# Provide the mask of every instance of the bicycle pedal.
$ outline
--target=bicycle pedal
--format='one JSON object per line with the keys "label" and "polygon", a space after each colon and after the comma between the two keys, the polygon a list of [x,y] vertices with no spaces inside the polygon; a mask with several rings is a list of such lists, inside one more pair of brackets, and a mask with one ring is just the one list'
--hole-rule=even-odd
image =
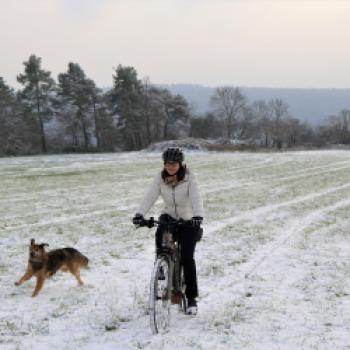
{"label": "bicycle pedal", "polygon": [[181,304],[182,298],[182,293],[178,292],[177,293],[173,293],[171,296],[171,300],[172,304]]}

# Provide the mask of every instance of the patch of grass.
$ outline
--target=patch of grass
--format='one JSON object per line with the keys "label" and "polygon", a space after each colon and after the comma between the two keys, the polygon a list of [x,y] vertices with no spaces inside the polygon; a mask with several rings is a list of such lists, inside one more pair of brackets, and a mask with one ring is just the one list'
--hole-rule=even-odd
{"label": "patch of grass", "polygon": [[248,261],[246,260],[248,259],[242,258],[244,259],[234,260],[230,261],[228,264],[228,266],[238,266]]}
{"label": "patch of grass", "polygon": [[224,276],[224,266],[223,266],[220,264],[214,264],[207,266],[203,269],[202,274],[202,275],[207,277],[210,276],[220,277]]}
{"label": "patch of grass", "polygon": [[110,324],[105,325],[105,330],[106,332],[115,331],[119,329],[119,324],[115,322],[113,322]]}
{"label": "patch of grass", "polygon": [[103,258],[102,261],[102,265],[107,266],[111,266],[111,261],[110,263],[109,259]]}
{"label": "patch of grass", "polygon": [[109,252],[110,256],[116,259],[120,259],[121,257],[120,253],[114,251],[110,251],[112,252]]}
{"label": "patch of grass", "polygon": [[8,271],[8,267],[4,265],[0,265],[0,274],[3,274]]}
{"label": "patch of grass", "polygon": [[145,247],[144,246],[143,242],[136,242],[134,245],[135,248],[139,250],[141,250]]}

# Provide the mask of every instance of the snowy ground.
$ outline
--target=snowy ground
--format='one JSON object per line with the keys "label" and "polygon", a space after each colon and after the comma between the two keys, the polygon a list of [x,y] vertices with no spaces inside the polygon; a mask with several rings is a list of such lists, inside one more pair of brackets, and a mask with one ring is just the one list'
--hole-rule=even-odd
{"label": "snowy ground", "polygon": [[[275,154],[239,154],[201,153],[188,155],[187,163],[197,174],[206,210],[205,237],[197,247],[197,261],[200,292],[198,317],[192,318],[180,314],[175,307],[172,311],[172,327],[169,333],[155,336],[151,334],[147,313],[148,287],[154,256],[153,230],[144,229],[135,230],[130,221],[138,203],[161,163],[158,154],[137,153],[10,158],[0,160],[0,349],[210,349],[320,349],[350,349],[350,151],[317,151]],[[71,275],[60,272],[48,281],[37,298],[31,298],[34,280],[16,288],[13,284],[24,272],[30,238],[49,243],[51,249],[73,245],[90,258],[90,268],[81,273],[86,285],[79,288]],[[161,203],[159,201],[151,214],[159,213]]]}

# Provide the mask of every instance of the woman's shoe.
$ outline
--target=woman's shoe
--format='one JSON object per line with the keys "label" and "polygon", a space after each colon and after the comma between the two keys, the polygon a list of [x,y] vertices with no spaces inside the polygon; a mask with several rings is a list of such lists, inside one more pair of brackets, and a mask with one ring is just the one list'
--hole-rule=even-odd
{"label": "woman's shoe", "polygon": [[195,298],[189,298],[188,301],[188,306],[186,312],[187,315],[190,315],[195,316],[197,314],[198,310],[197,303]]}

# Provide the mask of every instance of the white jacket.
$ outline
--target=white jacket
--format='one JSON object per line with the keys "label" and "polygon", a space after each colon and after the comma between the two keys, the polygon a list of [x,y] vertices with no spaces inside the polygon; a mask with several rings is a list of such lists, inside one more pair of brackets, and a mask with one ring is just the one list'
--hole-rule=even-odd
{"label": "white jacket", "polygon": [[167,214],[176,219],[190,220],[194,216],[204,217],[203,203],[201,198],[199,192],[195,176],[187,170],[184,179],[176,184],[176,186],[174,187],[165,183],[160,173],[156,176],[154,180],[142,201],[138,211],[139,214],[146,215],[160,195],[163,199],[165,206],[162,213]]}

